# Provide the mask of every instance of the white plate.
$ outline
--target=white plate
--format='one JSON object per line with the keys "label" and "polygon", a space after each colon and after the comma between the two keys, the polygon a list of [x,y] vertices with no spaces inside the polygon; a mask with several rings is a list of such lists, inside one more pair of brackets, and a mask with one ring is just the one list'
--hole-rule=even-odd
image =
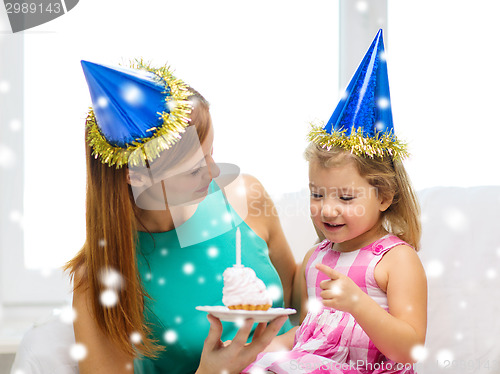
{"label": "white plate", "polygon": [[253,318],[255,322],[268,322],[280,316],[284,315],[288,315],[295,314],[297,310],[288,308],[287,309],[281,308],[271,308],[266,311],[258,311],[236,310],[232,310],[224,306],[197,306],[196,309],[202,311],[207,312],[213,315],[223,321],[234,322],[241,319]]}

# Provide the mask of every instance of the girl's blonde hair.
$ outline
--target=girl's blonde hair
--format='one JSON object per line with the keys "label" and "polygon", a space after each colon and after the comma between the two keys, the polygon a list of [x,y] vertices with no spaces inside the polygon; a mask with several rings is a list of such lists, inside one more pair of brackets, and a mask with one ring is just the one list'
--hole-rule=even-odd
{"label": "girl's blonde hair", "polygon": [[[132,357],[143,355],[154,359],[163,348],[150,336],[151,330],[144,322],[144,300],[148,296],[143,287],[136,260],[136,243],[137,239],[136,214],[137,210],[131,188],[127,181],[127,168],[117,168],[103,163],[92,155],[92,150],[86,141],[87,177],[86,202],[86,240],[84,246],[75,257],[66,264],[65,269],[75,281],[74,289],[83,289],[89,292],[91,304],[89,308],[100,330],[118,347]],[[209,103],[196,91],[190,88],[192,95],[189,99],[196,103],[192,109],[190,126],[196,126],[200,144],[205,140],[210,129]],[[118,302],[113,306],[103,306],[100,300],[100,295],[106,288],[101,276],[107,271],[116,271],[122,276],[123,286],[117,288]],[[140,333],[141,343],[133,345],[130,340],[131,333]],[[175,156],[175,145],[169,151],[176,163],[182,159]],[[173,160],[166,162],[172,164]]]}
{"label": "girl's blonde hair", "polygon": [[391,157],[373,158],[357,156],[341,148],[335,147],[325,149],[311,142],[305,150],[305,157],[308,162],[316,161],[324,168],[334,167],[352,161],[362,177],[366,178],[369,184],[376,188],[380,197],[385,198],[393,197],[392,204],[383,214],[383,226],[389,232],[397,236],[412,246],[418,251],[420,247],[421,229],[419,203],[407,173],[401,161],[392,159]]}

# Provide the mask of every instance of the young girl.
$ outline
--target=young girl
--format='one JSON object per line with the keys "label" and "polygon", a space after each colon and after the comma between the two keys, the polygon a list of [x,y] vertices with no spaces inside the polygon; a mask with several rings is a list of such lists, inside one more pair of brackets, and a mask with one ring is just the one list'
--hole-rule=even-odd
{"label": "young girl", "polygon": [[[380,31],[348,88],[347,94],[324,129],[313,129],[309,137],[312,141],[305,154],[309,164],[310,207],[313,223],[325,239],[306,254],[297,283],[303,307],[301,313],[302,323],[296,333],[292,350],[288,352],[274,352],[261,355],[253,366],[244,371],[253,373],[258,372],[257,368],[276,373],[414,373],[412,348],[424,344],[426,331],[426,307],[427,293],[425,273],[416,252],[419,248],[420,235],[419,206],[401,160],[405,155],[404,146],[393,136],[392,115],[382,110],[378,104],[381,97],[389,98],[385,64],[379,57],[383,49]],[[286,334],[274,342],[291,348],[292,334]],[[391,130],[382,135],[376,131],[382,124]],[[351,125],[349,133],[344,126],[347,122]]]}

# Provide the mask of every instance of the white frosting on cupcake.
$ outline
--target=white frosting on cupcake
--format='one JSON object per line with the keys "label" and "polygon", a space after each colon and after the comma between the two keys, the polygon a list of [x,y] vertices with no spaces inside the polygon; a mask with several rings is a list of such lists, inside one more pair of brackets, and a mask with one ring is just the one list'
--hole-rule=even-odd
{"label": "white frosting on cupcake", "polygon": [[272,300],[263,281],[257,277],[253,269],[242,266],[234,266],[225,270],[223,274],[224,283],[223,292],[223,297],[222,301],[225,306],[240,305],[272,305]]}

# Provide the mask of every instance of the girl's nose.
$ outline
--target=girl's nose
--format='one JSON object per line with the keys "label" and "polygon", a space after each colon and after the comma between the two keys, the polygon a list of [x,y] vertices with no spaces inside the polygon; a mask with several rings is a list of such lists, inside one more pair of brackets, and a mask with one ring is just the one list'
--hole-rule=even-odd
{"label": "girl's nose", "polygon": [[321,214],[324,219],[329,219],[338,217],[341,213],[341,209],[340,209],[339,205],[332,202],[324,202],[322,206]]}

